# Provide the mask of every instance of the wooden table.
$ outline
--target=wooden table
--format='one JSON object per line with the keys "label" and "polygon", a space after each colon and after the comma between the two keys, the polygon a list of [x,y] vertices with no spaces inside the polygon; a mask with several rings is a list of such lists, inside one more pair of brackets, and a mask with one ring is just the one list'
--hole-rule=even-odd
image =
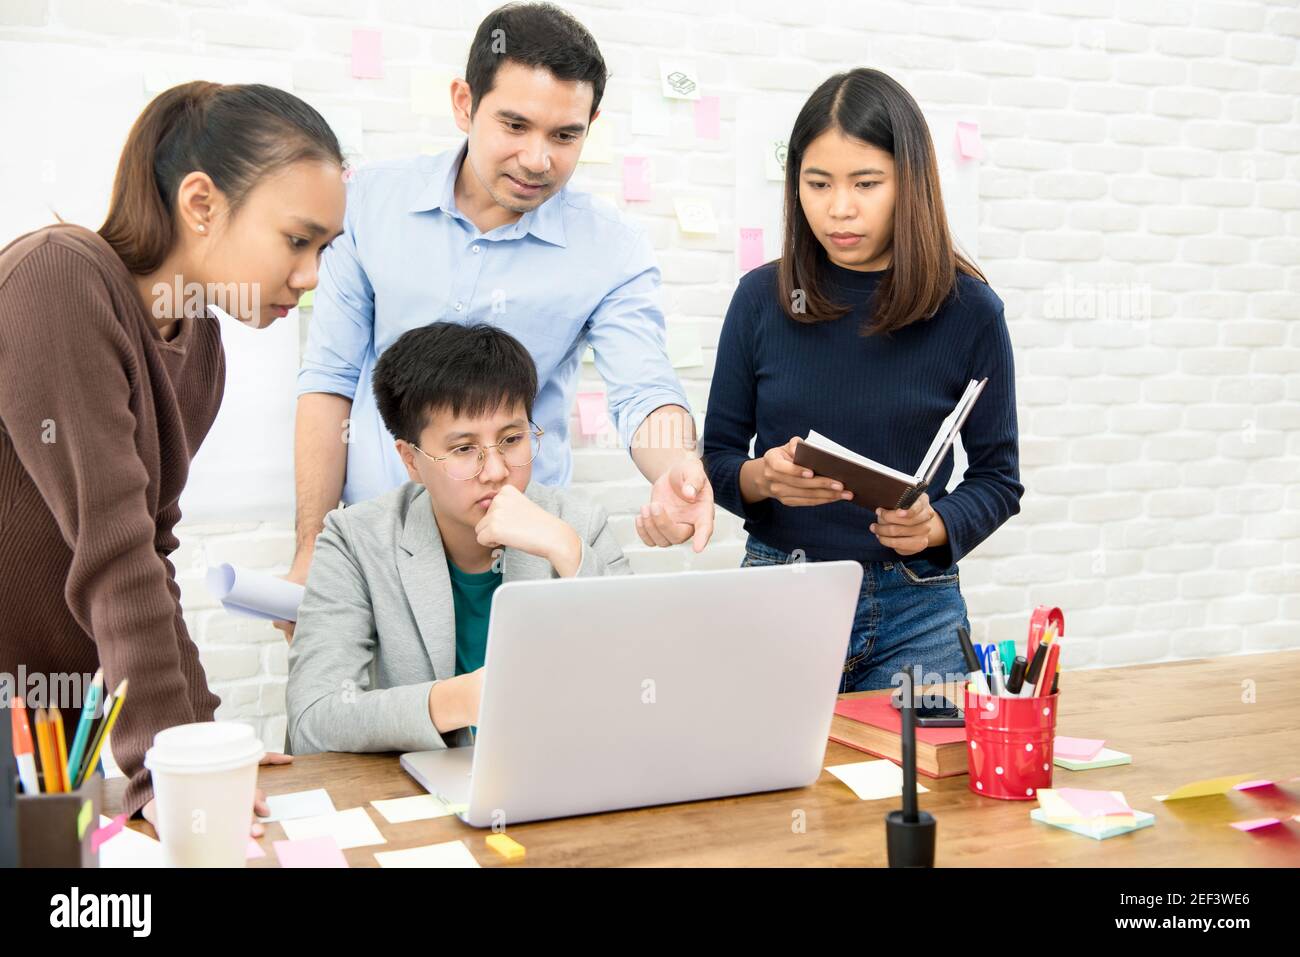
{"label": "wooden table", "polygon": [[[1123,791],[1132,807],[1156,813],[1154,826],[1100,842],[1029,820],[1035,801],[1004,802],[978,796],[969,790],[966,776],[919,780],[932,790],[919,801],[938,821],[938,866],[1075,866],[1119,868],[1137,866],[1300,866],[1300,780],[1287,781],[1300,773],[1300,651],[1071,672],[1062,676],[1059,734],[1099,738],[1132,755],[1134,764],[1075,773],[1055,768],[1054,785]],[[885,816],[900,800],[862,801],[825,770],[814,785],[806,788],[509,826],[509,834],[527,848],[525,861],[509,865],[483,843],[487,833],[449,817],[392,825],[370,807],[366,808],[389,843],[344,851],[351,866],[375,866],[374,853],[461,839],[483,866],[885,866]],[[292,765],[262,768],[259,785],[270,794],[324,787],[340,810],[383,799],[424,793],[391,755],[322,754],[297,757]],[[1197,779],[1245,773],[1282,782],[1275,787],[1161,804],[1151,797]],[[1255,834],[1237,832],[1228,822],[1269,816],[1283,819],[1283,824]],[[828,742],[824,766],[863,760],[871,756]],[[260,841],[269,853],[249,866],[277,866],[270,842],[285,835],[275,822]],[[106,807],[119,808],[124,780],[106,781]],[[138,820],[130,826],[152,836],[151,826]],[[1254,703],[1243,702],[1252,684]]]}

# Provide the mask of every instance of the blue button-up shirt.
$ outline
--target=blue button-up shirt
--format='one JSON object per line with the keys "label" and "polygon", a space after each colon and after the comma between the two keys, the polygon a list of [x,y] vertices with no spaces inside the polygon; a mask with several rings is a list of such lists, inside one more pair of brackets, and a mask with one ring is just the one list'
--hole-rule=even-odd
{"label": "blue button-up shirt", "polygon": [[370,381],[378,356],[405,331],[440,320],[491,323],[519,338],[537,364],[539,387],[532,418],[546,432],[533,472],[534,482],[567,486],[572,470],[568,423],[582,355],[589,344],[606,385],[611,417],[624,446],[651,411],[666,404],[690,407],[666,353],[664,316],[659,302],[660,276],[647,235],[609,204],[567,187],[513,223],[482,233],[455,207],[454,186],[466,146],[437,155],[376,164],[360,169],[349,182],[344,231],[323,255],[306,351],[298,379],[299,393],[328,392],[352,399],[344,502],[357,503],[399,486],[408,478],[376,406]]}

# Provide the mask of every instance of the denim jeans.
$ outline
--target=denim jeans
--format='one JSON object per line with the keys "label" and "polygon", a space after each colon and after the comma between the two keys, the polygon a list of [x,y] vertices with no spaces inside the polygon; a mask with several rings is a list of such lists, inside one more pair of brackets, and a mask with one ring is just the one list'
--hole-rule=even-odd
{"label": "denim jeans", "polygon": [[[840,693],[896,688],[895,674],[919,665],[923,682],[929,673],[937,673],[942,681],[966,673],[957,633],[958,625],[969,628],[966,605],[961,594],[956,564],[945,570],[918,556],[900,557],[895,560],[862,562],[863,578],[840,686]],[[742,567],[789,563],[792,555],[765,544],[751,535],[748,539]]]}

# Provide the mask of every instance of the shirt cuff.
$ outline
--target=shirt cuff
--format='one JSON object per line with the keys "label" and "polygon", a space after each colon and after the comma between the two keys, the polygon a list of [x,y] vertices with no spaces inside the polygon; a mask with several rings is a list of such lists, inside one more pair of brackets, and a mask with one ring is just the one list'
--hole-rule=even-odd
{"label": "shirt cuff", "polygon": [[338,395],[351,400],[355,399],[360,376],[352,377],[342,374],[304,367],[299,370],[297,381],[298,395],[313,393],[325,393]]}

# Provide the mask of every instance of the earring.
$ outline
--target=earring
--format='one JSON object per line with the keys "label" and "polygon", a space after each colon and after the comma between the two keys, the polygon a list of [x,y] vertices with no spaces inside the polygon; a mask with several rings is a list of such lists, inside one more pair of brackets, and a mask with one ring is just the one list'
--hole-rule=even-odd
{"label": "earring", "polygon": [[200,233],[204,233],[206,229],[205,225],[200,224],[197,228]]}

